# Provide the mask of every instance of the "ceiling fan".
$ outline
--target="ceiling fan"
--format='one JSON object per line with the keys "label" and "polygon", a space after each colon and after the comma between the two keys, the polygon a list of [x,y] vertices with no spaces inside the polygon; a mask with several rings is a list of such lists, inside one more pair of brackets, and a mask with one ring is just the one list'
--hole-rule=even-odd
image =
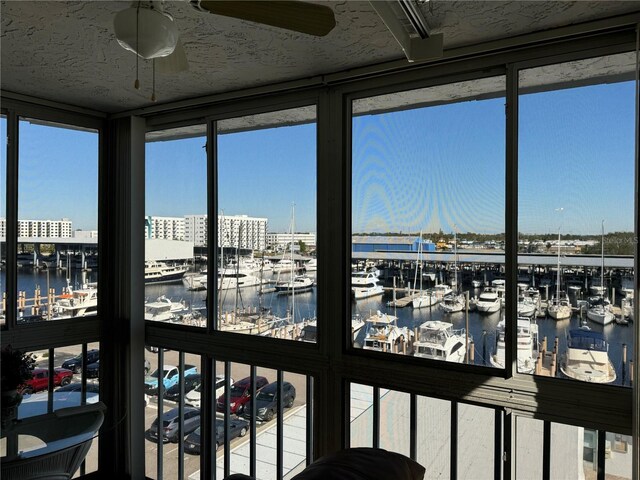
{"label": "ceiling fan", "polygon": [[[119,44],[139,57],[148,60],[154,60],[154,74],[157,65],[159,71],[165,73],[174,73],[187,70],[188,65],[185,53],[179,39],[179,33],[172,16],[164,10],[164,0],[134,1],[130,7],[117,13],[114,19],[114,31]],[[198,11],[218,15],[235,18],[315,36],[326,36],[335,26],[335,18],[331,7],[300,1],[236,1],[214,0],[189,0],[189,4]],[[135,88],[139,88],[139,82],[136,78]]]}

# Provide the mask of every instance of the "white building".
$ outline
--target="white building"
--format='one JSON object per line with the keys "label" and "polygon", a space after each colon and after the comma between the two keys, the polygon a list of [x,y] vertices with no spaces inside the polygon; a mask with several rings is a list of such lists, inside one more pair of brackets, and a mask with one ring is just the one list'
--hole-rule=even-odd
{"label": "white building", "polygon": [[[271,250],[283,250],[291,243],[292,239],[291,233],[267,233],[267,248]],[[306,248],[315,249],[316,247],[316,234],[311,232],[305,233],[300,232],[298,233],[294,233],[293,240],[296,244],[301,241],[308,247]]]}
{"label": "white building", "polygon": [[188,215],[184,217],[184,224],[185,240],[191,242],[196,246],[206,246],[208,238],[207,233],[207,215]]}
{"label": "white building", "polygon": [[73,232],[73,237],[76,238],[90,239],[94,238],[98,238],[98,231],[96,230],[84,230],[78,229]]}
{"label": "white building", "polygon": [[147,216],[145,218],[145,238],[150,239],[184,240],[185,240],[185,219],[182,217],[169,217]]}
{"label": "white building", "polygon": [[[72,225],[72,221],[66,218],[59,220],[18,220],[18,237],[57,238],[70,238],[73,236]],[[6,238],[6,218],[0,218],[0,238]]]}

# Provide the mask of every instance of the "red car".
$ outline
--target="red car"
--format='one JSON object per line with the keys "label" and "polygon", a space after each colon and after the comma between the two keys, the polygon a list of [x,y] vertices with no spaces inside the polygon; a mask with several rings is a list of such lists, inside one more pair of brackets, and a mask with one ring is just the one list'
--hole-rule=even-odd
{"label": "red car", "polygon": [[[45,368],[35,368],[32,373],[32,379],[26,381],[22,387],[22,393],[29,394],[39,391],[48,389],[49,381],[49,370]],[[73,375],[73,371],[61,368],[55,368],[53,377],[54,387],[63,385],[67,385],[71,382]]]}
{"label": "red car", "polygon": [[[233,383],[230,390],[230,413],[239,415],[243,413],[245,404],[251,399],[250,377],[246,377]],[[257,391],[269,383],[265,377],[257,376],[255,379]],[[217,400],[217,410],[221,412],[225,412],[225,398],[223,393]]]}

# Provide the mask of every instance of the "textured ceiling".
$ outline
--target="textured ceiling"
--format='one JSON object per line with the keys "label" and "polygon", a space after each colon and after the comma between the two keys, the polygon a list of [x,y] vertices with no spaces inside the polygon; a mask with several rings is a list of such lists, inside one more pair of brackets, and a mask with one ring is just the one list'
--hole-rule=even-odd
{"label": "textured ceiling", "polygon": [[[189,71],[176,74],[157,74],[156,81],[158,103],[173,101],[347,70],[351,68],[404,58],[400,48],[367,1],[319,2],[331,6],[335,13],[337,26],[328,36],[318,38],[261,25],[195,11],[184,1],[167,1],[165,9],[175,17],[190,66]],[[150,105],[152,76],[150,62],[140,61],[140,91],[133,88],[135,76],[135,56],[121,48],[113,37],[112,24],[115,13],[130,6],[130,2],[104,1],[1,1],[1,85],[3,90],[58,101],[108,112],[116,112]],[[640,2],[489,1],[466,1],[432,0],[421,5],[433,33],[443,33],[446,49],[640,10]]]}

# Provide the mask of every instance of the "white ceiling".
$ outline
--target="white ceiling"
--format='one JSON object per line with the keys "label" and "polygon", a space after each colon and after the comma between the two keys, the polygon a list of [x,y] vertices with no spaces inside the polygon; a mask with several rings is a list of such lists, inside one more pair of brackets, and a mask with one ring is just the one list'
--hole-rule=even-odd
{"label": "white ceiling", "polygon": [[[334,10],[337,26],[328,36],[318,38],[234,19],[197,12],[185,1],[167,1],[165,9],[175,17],[190,66],[189,71],[176,74],[157,74],[156,81],[158,103],[174,101],[347,70],[351,68],[404,58],[398,45],[367,1],[322,1]],[[151,105],[151,64],[140,60],[140,91],[133,88],[135,76],[135,56],[118,45],[112,33],[112,24],[115,13],[129,6],[130,2],[108,1],[1,1],[1,86],[3,90],[71,104],[108,112],[117,112]],[[466,1],[432,0],[421,5],[433,33],[443,33],[445,49],[632,12],[640,11],[640,2],[590,1]]]}

